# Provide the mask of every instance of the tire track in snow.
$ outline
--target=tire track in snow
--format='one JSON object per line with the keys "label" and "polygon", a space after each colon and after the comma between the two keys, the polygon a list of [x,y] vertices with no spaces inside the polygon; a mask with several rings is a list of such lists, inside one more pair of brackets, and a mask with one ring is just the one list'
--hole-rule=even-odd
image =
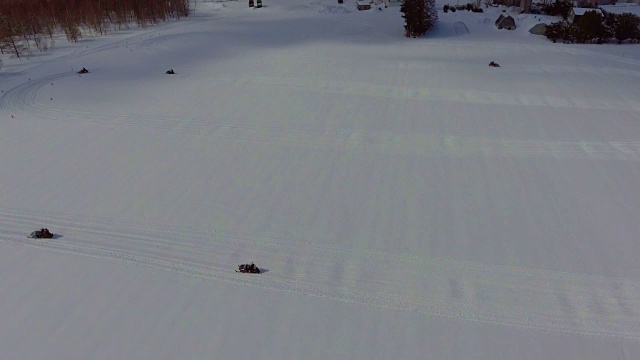
{"label": "tire track in snow", "polygon": [[614,61],[630,65],[636,66],[640,66],[640,60],[638,60],[614,54],[610,54],[602,52],[591,50],[587,48],[576,45],[571,46],[559,46],[556,50],[563,53],[568,54],[571,56],[580,57],[589,56],[599,58],[608,61]]}
{"label": "tire track in snow", "polygon": [[[113,42],[79,51],[79,52],[64,56],[69,58],[73,58],[96,54],[96,53],[117,48],[126,47],[130,45],[136,45],[151,41],[163,32],[178,27],[183,28],[192,25],[198,24],[210,20],[205,18],[195,18],[197,19],[190,20],[178,19],[167,22],[151,25],[151,29],[141,32],[137,32],[133,35]],[[175,21],[172,23],[168,22]]]}
{"label": "tire track in snow", "polygon": [[[57,121],[88,123],[116,127],[130,127],[189,135],[274,143],[285,145],[326,148],[368,152],[390,155],[420,156],[493,157],[528,158],[587,159],[640,161],[640,141],[629,141],[609,142],[587,141],[579,142],[494,139],[475,137],[443,136],[415,133],[398,133],[375,131],[360,132],[348,129],[299,128],[245,124],[230,124],[193,119],[152,117],[137,115],[122,115],[54,108],[37,103],[38,90],[51,82],[74,76],[76,73],[61,73],[24,83],[0,95],[0,108],[14,113]],[[287,81],[266,81],[262,79],[245,79],[242,83],[246,86],[282,85]],[[329,83],[324,91],[332,91]]]}
{"label": "tire track in snow", "polygon": [[[107,114],[83,111],[60,109],[44,106],[38,103],[36,99],[39,89],[55,80],[76,76],[74,72],[68,73],[66,72],[45,77],[22,84],[4,93],[0,98],[0,108],[15,113],[51,120],[70,122],[76,122],[91,123],[116,127],[127,126],[173,132],[182,132],[196,135],[200,132],[203,122],[184,119],[163,118],[158,119],[144,116]],[[143,122],[138,120],[148,120]],[[189,125],[194,123],[196,126]]]}
{"label": "tire track in snow", "polygon": [[[80,215],[61,214],[21,209],[0,208],[0,241],[8,244],[21,245],[52,251],[123,262],[192,277],[308,296],[323,297],[350,303],[415,312],[461,320],[594,336],[605,336],[640,341],[640,281],[626,279],[508,266],[501,266],[442,258],[425,258],[413,255],[324,244],[317,240],[262,236],[161,225],[143,222],[131,222]],[[233,270],[237,263],[253,259],[269,271],[258,276],[237,275]],[[62,237],[50,240],[27,239],[26,234],[44,223]]]}
{"label": "tire track in snow", "polygon": [[331,80],[320,78],[253,77],[238,81],[247,86],[263,86],[271,88],[276,87],[292,89],[298,91],[307,91],[337,93],[353,96],[362,96],[382,98],[388,98],[409,99],[425,101],[463,103],[490,105],[538,106],[546,108],[560,108],[602,110],[623,110],[640,112],[640,101],[632,100],[626,100],[572,97],[568,98],[560,98],[553,96],[513,94],[484,91],[427,87],[414,87]]}

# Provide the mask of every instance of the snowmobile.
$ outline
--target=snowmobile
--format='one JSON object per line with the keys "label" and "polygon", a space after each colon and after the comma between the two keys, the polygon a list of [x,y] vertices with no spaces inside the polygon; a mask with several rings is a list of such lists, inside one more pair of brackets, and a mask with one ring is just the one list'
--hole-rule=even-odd
{"label": "snowmobile", "polygon": [[40,239],[49,239],[53,238],[53,234],[50,232],[48,228],[42,228],[39,230],[34,231],[27,237],[31,238]]}
{"label": "snowmobile", "polygon": [[78,74],[85,74],[89,72],[84,66],[82,69],[78,71]]}
{"label": "snowmobile", "polygon": [[172,69],[168,70],[164,73],[167,74],[175,74],[175,71]]}
{"label": "snowmobile", "polygon": [[238,266],[238,270],[236,270],[236,272],[245,273],[259,274],[260,273],[260,269],[253,263],[249,264],[241,264]]}

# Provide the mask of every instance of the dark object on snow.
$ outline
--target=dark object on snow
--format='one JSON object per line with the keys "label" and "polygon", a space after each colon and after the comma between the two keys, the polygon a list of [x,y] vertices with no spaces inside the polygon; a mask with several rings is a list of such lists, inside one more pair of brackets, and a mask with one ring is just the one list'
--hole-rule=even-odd
{"label": "dark object on snow", "polygon": [[44,238],[48,239],[53,238],[53,234],[50,232],[48,228],[42,228],[39,230],[33,231],[29,236],[30,238],[34,238],[39,239]]}
{"label": "dark object on snow", "polygon": [[493,61],[492,60],[489,64],[490,67],[499,67],[501,66],[497,63]]}
{"label": "dark object on snow", "polygon": [[509,15],[505,16],[501,14],[495,22],[496,27],[499,29],[503,29],[512,30],[516,29],[515,19]]}
{"label": "dark object on snow", "polygon": [[168,70],[167,69],[166,74],[175,74],[174,70],[172,69]]}
{"label": "dark object on snow", "polygon": [[263,4],[262,6],[262,0],[257,0],[256,3],[256,8],[262,8]]}
{"label": "dark object on snow", "polygon": [[89,72],[85,67],[81,67],[83,68],[79,71],[77,72],[80,74],[84,74]]}
{"label": "dark object on snow", "polygon": [[254,0],[249,0],[249,7],[254,7]]}
{"label": "dark object on snow", "polygon": [[259,274],[260,273],[260,269],[253,263],[249,264],[242,264],[238,266],[238,270],[236,270],[236,272],[245,273]]}
{"label": "dark object on snow", "polygon": [[356,2],[356,8],[360,11],[366,10],[370,10],[371,9],[371,5],[370,3],[360,2]]}

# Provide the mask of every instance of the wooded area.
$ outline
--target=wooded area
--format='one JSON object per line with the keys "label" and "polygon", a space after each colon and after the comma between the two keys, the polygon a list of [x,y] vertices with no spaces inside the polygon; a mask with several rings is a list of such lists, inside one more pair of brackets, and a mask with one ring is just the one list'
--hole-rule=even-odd
{"label": "wooded area", "polygon": [[189,0],[1,0],[0,5],[0,54],[11,54],[17,57],[30,53],[33,47],[41,51],[45,51],[54,44],[54,35],[63,32],[69,41],[77,41],[84,33],[89,33],[102,35],[112,30],[125,29],[134,24],[142,27],[171,19],[178,19],[189,15]]}

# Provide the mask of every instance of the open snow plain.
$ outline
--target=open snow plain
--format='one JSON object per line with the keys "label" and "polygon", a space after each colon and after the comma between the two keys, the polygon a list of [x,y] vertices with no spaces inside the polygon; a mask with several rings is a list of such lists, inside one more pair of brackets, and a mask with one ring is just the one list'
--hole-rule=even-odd
{"label": "open snow plain", "polygon": [[[562,45],[528,33],[533,17],[518,17],[521,28],[512,32],[496,30],[492,23],[498,12],[441,14],[439,26],[424,39],[404,39],[399,7],[357,12],[353,2],[266,0],[264,9],[249,9],[244,2],[198,2],[195,15],[184,20],[56,46],[51,53],[20,62],[6,59],[0,80],[0,358],[7,359],[640,359],[640,50],[635,45]],[[235,274],[236,265],[251,260],[267,271],[259,275]],[[60,236],[50,240],[27,239],[26,234],[44,225]],[[92,72],[81,76],[74,72],[85,65]]]}

